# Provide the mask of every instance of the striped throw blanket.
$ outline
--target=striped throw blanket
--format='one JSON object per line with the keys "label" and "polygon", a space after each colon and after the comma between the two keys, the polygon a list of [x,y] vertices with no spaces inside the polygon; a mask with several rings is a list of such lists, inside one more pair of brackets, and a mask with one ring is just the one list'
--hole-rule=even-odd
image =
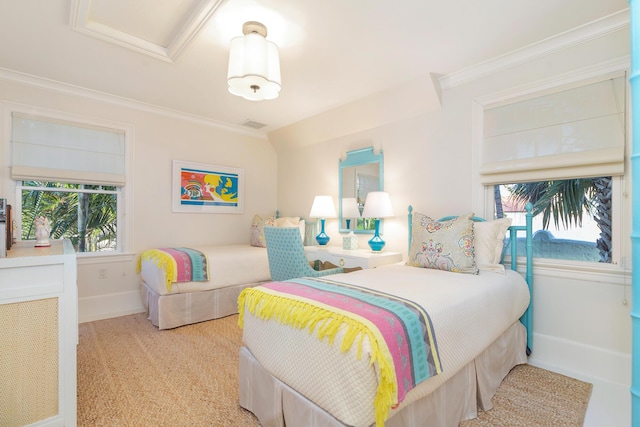
{"label": "striped throw blanket", "polygon": [[314,332],[321,340],[326,337],[331,345],[339,329],[345,325],[347,329],[341,344],[341,351],[348,351],[356,342],[358,359],[362,357],[362,340],[367,336],[371,345],[371,362],[379,365],[380,379],[374,404],[377,426],[383,426],[390,409],[402,402],[407,392],[424,380],[442,372],[436,340],[430,318],[423,308],[409,300],[381,292],[320,278],[316,279],[304,278],[280,282],[267,283],[257,287],[244,289],[239,297],[239,323],[242,328],[245,310],[262,319],[274,319],[283,324]]}
{"label": "striped throw blanket", "polygon": [[172,283],[195,281],[209,281],[208,261],[205,254],[198,250],[182,247],[177,248],[163,248],[147,250],[142,253],[138,261],[138,271],[140,271],[142,261],[151,261],[165,272],[167,289],[170,293]]}

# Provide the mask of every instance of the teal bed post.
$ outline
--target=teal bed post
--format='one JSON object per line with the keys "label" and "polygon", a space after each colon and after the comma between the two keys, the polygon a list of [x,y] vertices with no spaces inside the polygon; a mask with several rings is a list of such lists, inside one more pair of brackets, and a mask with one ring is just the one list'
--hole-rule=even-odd
{"label": "teal bed post", "polygon": [[632,411],[632,427],[640,426],[640,0],[629,0],[630,10],[631,58],[631,72],[630,79],[631,93],[632,127],[633,131],[631,160],[632,178],[632,228],[631,232],[632,254],[632,308],[631,312],[632,324],[632,379],[631,383]]}
{"label": "teal bed post", "polygon": [[511,259],[511,269],[517,272],[517,260],[518,254],[517,247],[518,231],[526,231],[525,246],[526,265],[525,276],[525,280],[529,289],[530,299],[529,304],[525,312],[520,319],[521,323],[526,327],[527,333],[527,355],[530,355],[533,349],[533,265],[532,224],[533,214],[532,212],[533,206],[530,202],[525,205],[526,213],[526,219],[525,226],[513,226],[509,227],[510,235]]}

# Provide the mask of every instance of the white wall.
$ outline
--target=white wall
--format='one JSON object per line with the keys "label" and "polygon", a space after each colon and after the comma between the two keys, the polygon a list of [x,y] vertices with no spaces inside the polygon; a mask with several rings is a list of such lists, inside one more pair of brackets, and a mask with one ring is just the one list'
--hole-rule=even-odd
{"label": "white wall", "polygon": [[[270,140],[278,152],[278,206],[301,215],[307,215],[315,194],[331,194],[338,200],[338,158],[349,150],[371,146],[384,151],[384,186],[392,198],[396,217],[385,221],[384,237],[388,250],[407,252],[406,206],[411,203],[416,210],[434,217],[462,214],[471,211],[484,215],[484,194],[473,161],[473,106],[477,99],[616,59],[629,58],[629,27],[566,43],[567,34],[558,46],[535,47],[533,56],[524,61],[525,52],[515,52],[518,62],[500,58],[492,72],[461,82],[452,78],[443,80],[450,85],[442,90],[442,108],[433,108],[433,103],[416,104],[407,84],[369,98],[367,102],[397,110],[394,119],[377,125],[372,121],[366,129],[348,124],[368,122],[358,114],[369,114],[367,110],[344,107],[270,134]],[[595,378],[614,384],[627,391],[630,383],[631,338],[630,299],[630,272],[618,266],[580,266],[572,269],[536,262],[534,282],[534,337],[532,363],[587,380]],[[630,200],[625,198],[621,207],[623,219],[623,254],[629,255],[628,237],[631,212]],[[341,245],[341,238],[337,230],[337,220],[328,220],[326,229],[334,245]],[[324,140],[319,141],[316,131],[322,125]],[[360,236],[360,247],[365,247],[368,237]],[[333,136],[325,129],[339,129]]]}
{"label": "white wall", "polygon": [[[78,272],[79,313],[80,322],[143,311],[139,293],[139,276],[135,270],[137,256],[145,249],[160,246],[196,246],[210,244],[249,243],[252,215],[271,213],[276,210],[276,153],[267,140],[251,134],[231,130],[206,121],[144,106],[102,95],[89,93],[78,89],[30,78],[23,84],[21,76],[5,73],[0,76],[0,105],[4,115],[8,114],[11,104],[22,104],[38,109],[48,109],[129,125],[133,130],[133,168],[133,174],[127,178],[132,186],[132,198],[127,201],[128,213],[132,215],[131,252],[128,256],[103,257],[98,260],[79,259]],[[245,189],[244,214],[198,214],[172,213],[170,187],[173,159],[241,168],[244,169]],[[9,177],[7,120],[1,120],[0,172],[0,195],[13,204],[15,197],[15,186]],[[106,278],[99,278],[101,273],[106,274]]]}

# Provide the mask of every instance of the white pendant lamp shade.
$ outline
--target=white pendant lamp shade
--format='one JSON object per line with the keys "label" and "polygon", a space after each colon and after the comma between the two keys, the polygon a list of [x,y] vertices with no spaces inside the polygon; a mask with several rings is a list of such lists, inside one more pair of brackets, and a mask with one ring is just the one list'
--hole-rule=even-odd
{"label": "white pendant lamp shade", "polygon": [[277,98],[281,89],[280,69],[278,47],[273,43],[266,40],[266,27],[258,22],[248,22],[243,25],[244,36],[231,39],[228,72],[228,89],[230,93],[252,101],[269,100]]}

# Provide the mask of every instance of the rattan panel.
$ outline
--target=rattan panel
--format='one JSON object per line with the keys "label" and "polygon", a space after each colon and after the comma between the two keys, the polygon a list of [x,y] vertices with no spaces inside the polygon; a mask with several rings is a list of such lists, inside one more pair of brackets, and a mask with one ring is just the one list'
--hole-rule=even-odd
{"label": "rattan panel", "polygon": [[58,350],[58,298],[36,300],[0,305],[0,426],[8,427],[25,425],[54,416],[58,414],[58,375],[59,369]]}

